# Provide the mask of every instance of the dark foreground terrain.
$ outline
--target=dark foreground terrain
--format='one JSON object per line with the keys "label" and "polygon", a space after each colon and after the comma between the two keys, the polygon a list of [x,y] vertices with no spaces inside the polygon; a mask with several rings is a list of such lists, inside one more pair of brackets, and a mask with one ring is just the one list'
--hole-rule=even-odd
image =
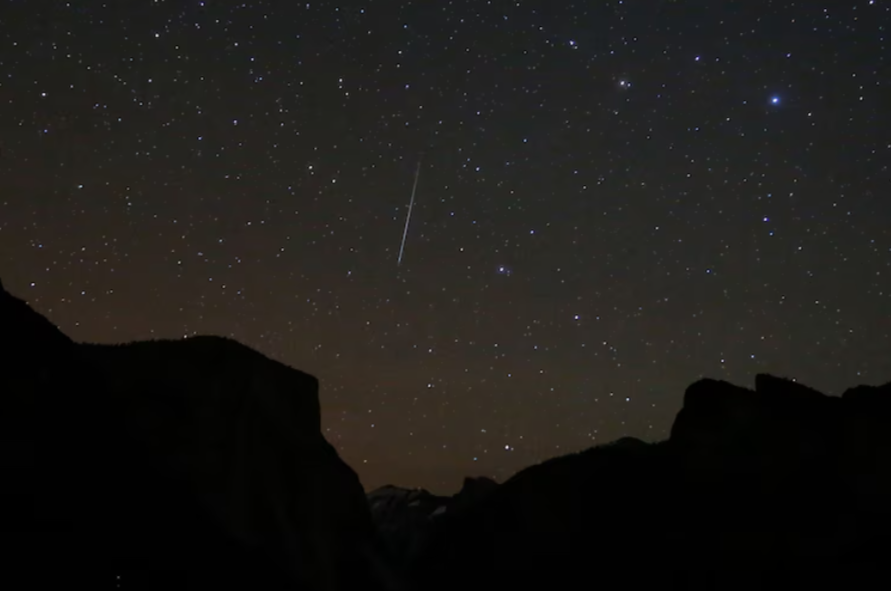
{"label": "dark foreground terrain", "polygon": [[357,476],[321,434],[317,380],[228,339],[209,337],[109,346],[78,344],[0,286],[0,469],[0,545],[2,588],[178,589],[351,590],[631,589],[888,588],[891,583],[891,386],[854,388],[833,398],[791,381],[759,374],[754,391],[707,379],[690,385],[668,441],[651,444],[629,439],[530,466],[503,484],[471,477],[455,497],[438,497],[422,491],[385,487],[365,495]]}
{"label": "dark foreground terrain", "polygon": [[891,386],[853,388],[840,397],[829,397],[791,381],[759,374],[754,391],[707,379],[690,385],[668,441],[650,444],[631,439],[558,458],[523,470],[470,507],[448,518],[449,511],[429,517],[422,527],[421,547],[413,550],[409,568],[418,590],[515,588],[660,589],[738,589],[889,588],[891,580],[891,441],[887,435],[891,414]]}
{"label": "dark foreground terrain", "polygon": [[106,346],[77,344],[0,286],[0,397],[0,468],[4,477],[0,497],[0,551],[3,558],[0,587],[7,589],[49,589],[76,584],[92,589],[385,589],[390,586],[373,521],[358,477],[321,435],[317,379],[275,362],[234,341],[212,337]]}

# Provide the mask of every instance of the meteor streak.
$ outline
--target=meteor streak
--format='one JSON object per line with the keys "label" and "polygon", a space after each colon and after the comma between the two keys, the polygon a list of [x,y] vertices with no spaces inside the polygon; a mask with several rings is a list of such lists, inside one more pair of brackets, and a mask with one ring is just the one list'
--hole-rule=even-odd
{"label": "meteor streak", "polygon": [[397,266],[401,265],[402,258],[410,222],[412,210],[419,178],[421,163],[419,159],[412,191],[408,210],[405,225],[398,257]]}

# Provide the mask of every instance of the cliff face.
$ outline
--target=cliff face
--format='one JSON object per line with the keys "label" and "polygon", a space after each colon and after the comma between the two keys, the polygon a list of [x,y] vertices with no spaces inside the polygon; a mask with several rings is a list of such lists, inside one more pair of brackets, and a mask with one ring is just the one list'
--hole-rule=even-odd
{"label": "cliff face", "polygon": [[[0,531],[7,532],[27,528],[38,531],[64,526],[75,510],[89,511],[89,505],[77,506],[76,495],[82,479],[101,472],[101,463],[95,460],[94,452],[101,444],[101,438],[91,428],[101,406],[103,386],[88,366],[78,361],[76,345],[50,322],[29,308],[25,302],[11,295],[0,286],[0,398],[2,405],[0,416],[0,460],[3,472],[3,501],[0,505]],[[94,396],[80,397],[79,392],[94,392]]]}
{"label": "cliff face", "polygon": [[748,589],[770,585],[804,586],[833,584],[857,586],[870,580],[891,582],[891,570],[885,557],[891,548],[886,533],[891,527],[891,477],[891,448],[887,434],[891,418],[891,386],[853,388],[840,397],[830,397],[789,380],[759,374],[754,391],[709,379],[690,385],[668,441],[652,444],[625,441],[548,461],[521,471],[457,519],[443,519],[422,556],[412,566],[417,590],[481,589],[519,585],[558,588],[579,582],[602,589],[665,587],[677,589]]}
{"label": "cliff face", "polygon": [[4,354],[0,393],[4,402],[2,467],[16,487],[4,487],[0,501],[4,537],[28,542],[18,544],[23,557],[77,564],[83,572],[129,568],[130,577],[148,577],[166,588],[206,588],[209,584],[333,590],[378,587],[374,526],[359,479],[321,434],[317,379],[278,363],[232,340],[210,337],[109,346],[75,344],[22,301],[0,289],[0,340]]}
{"label": "cliff face", "polygon": [[690,386],[686,392],[684,406],[677,416],[671,432],[671,440],[691,473],[706,474],[722,471],[739,477],[751,472],[758,477],[776,479],[777,485],[810,484],[810,477],[827,479],[840,488],[839,493],[856,498],[858,503],[864,503],[877,496],[891,494],[891,481],[887,460],[891,459],[891,440],[886,436],[891,418],[891,384],[880,387],[862,386],[847,390],[841,397],[830,397],[795,382],[767,375],[757,375],[755,391],[712,380],[703,380]]}

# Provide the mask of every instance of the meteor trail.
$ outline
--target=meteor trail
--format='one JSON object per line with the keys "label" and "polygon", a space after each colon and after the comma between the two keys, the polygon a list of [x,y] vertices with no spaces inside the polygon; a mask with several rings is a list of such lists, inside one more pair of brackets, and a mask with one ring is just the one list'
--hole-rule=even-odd
{"label": "meteor trail", "polygon": [[415,177],[408,210],[403,234],[399,253],[398,257],[397,266],[400,266],[402,258],[411,216],[416,191],[418,183],[421,166],[421,162],[419,159]]}

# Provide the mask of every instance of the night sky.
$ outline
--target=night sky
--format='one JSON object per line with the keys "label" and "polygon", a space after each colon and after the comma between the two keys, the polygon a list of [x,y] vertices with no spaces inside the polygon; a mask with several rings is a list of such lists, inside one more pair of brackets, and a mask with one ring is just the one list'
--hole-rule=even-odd
{"label": "night sky", "polygon": [[[891,173],[890,1],[836,0],[823,2],[615,0],[608,1],[292,2],[129,0],[125,2],[3,0],[0,4],[0,279],[77,341],[116,342],[209,333],[229,336],[321,379],[324,433],[370,489],[386,483],[453,492],[466,474],[505,478],[535,461],[628,436],[657,441],[667,436],[687,385],[705,375],[751,387],[756,371],[792,377],[831,394],[853,384],[891,381]],[[418,161],[422,161],[402,265],[396,265]]]}

